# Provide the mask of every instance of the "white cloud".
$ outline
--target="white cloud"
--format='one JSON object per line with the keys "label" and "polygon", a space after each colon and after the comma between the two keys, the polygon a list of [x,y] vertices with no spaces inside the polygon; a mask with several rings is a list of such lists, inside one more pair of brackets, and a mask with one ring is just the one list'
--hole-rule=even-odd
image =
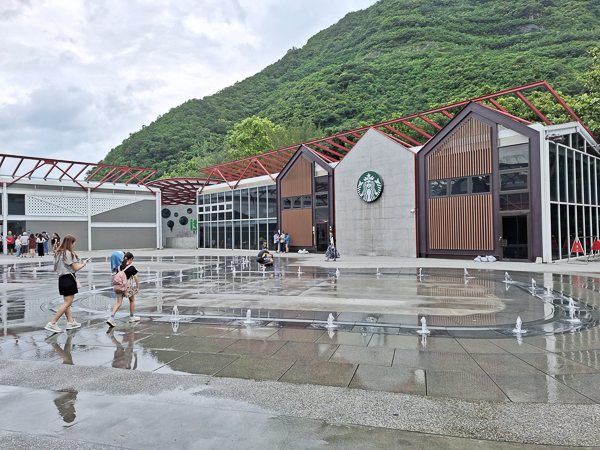
{"label": "white cloud", "polygon": [[177,0],[3,0],[0,4],[0,99],[0,137],[5,153],[97,162],[124,139],[165,112],[191,98],[202,98],[254,74],[282,57],[290,47],[302,47],[313,34],[337,21],[349,12],[370,6],[375,0],[332,0],[325,2],[314,0]]}

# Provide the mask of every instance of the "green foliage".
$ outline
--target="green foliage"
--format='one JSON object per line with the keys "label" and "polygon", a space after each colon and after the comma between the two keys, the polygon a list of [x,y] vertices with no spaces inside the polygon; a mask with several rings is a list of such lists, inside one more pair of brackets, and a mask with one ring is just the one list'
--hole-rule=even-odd
{"label": "green foliage", "polygon": [[226,141],[228,153],[231,159],[239,159],[255,155],[272,149],[273,147],[271,136],[275,134],[283,134],[283,127],[274,125],[270,120],[254,116],[252,116],[241,121],[241,122],[234,125],[234,130],[228,133]]}
{"label": "green foliage", "polygon": [[[586,74],[590,67],[589,49],[596,48],[600,39],[600,1],[594,0],[382,0],[367,9],[349,14],[337,23],[313,36],[302,49],[291,49],[283,58],[255,75],[204,99],[192,99],[173,109],[127,139],[106,156],[104,163],[157,168],[158,175],[193,172],[198,165],[209,161],[223,162],[237,153],[223,151],[229,132],[235,132],[234,125],[254,116],[267,119],[275,126],[256,143],[236,144],[236,149],[249,152],[289,145],[393,117],[543,79],[561,91],[576,111],[597,130],[598,117],[596,107],[600,74],[597,49],[592,54],[592,71]],[[551,116],[560,114],[549,98],[540,93],[531,96]],[[299,126],[305,131],[293,137],[292,130]]]}

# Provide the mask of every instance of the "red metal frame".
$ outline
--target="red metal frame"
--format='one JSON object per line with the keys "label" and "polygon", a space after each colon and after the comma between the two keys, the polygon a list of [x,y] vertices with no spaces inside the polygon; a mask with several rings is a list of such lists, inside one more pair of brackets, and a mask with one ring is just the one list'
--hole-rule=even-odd
{"label": "red metal frame", "polygon": [[[537,89],[542,89],[550,93],[570,117],[582,125],[596,141],[600,142],[546,81],[539,81],[490,94],[390,120],[303,143],[316,154],[328,162],[338,162],[348,153],[368,129],[375,128],[386,133],[407,148],[424,145],[430,139],[454,116],[450,111],[462,107],[473,101],[517,121],[528,125],[533,123],[525,119],[511,114],[497,102],[498,98],[513,95],[538,116],[547,126],[552,124],[525,96],[522,92]],[[300,145],[296,145],[225,163],[200,169],[203,178],[190,178],[201,193],[205,186],[218,183],[225,183],[234,190],[241,180],[261,176],[268,176],[274,179],[274,175],[282,170]],[[163,190],[163,204],[181,204],[176,202],[182,200],[189,201],[196,196],[196,192],[190,195],[177,192],[169,187],[167,195]],[[159,187],[162,179],[148,184]],[[422,129],[423,122],[433,129],[427,130]]]}
{"label": "red metal frame", "polygon": [[[84,189],[94,190],[106,183],[117,183],[124,175],[131,175],[130,179],[124,184],[128,185],[132,179],[138,180],[135,184],[143,186],[153,193],[156,193],[143,182],[157,172],[153,169],[137,168],[131,167],[71,161],[50,159],[4,154],[0,154],[0,172],[3,168],[13,172],[6,176],[13,178],[7,185],[11,185],[24,178],[32,179],[38,177],[46,181],[54,170],[61,174],[56,180],[61,181],[66,177]],[[81,183],[90,181],[102,169],[109,170],[96,185],[85,186]],[[93,171],[80,181],[79,176],[87,170]],[[11,164],[15,166],[13,170],[10,166]],[[48,169],[44,174],[43,169]],[[141,174],[145,176],[140,179]]]}

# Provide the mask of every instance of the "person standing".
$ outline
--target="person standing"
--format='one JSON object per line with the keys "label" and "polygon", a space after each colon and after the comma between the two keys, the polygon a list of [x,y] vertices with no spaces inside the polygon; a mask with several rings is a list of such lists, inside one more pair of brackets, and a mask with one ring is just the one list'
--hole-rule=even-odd
{"label": "person standing", "polygon": [[14,237],[11,231],[8,231],[7,237],[6,238],[7,248],[7,252],[10,256],[14,253],[15,247],[15,242]]}
{"label": "person standing", "polygon": [[37,246],[38,256],[43,257],[45,253],[44,254],[45,239],[43,238],[43,234],[36,234],[37,238],[36,243],[37,241]]}
{"label": "person standing", "polygon": [[111,266],[111,271],[114,276],[118,271],[119,266],[122,264],[125,252],[121,251],[116,251],[111,254],[110,258]]}
{"label": "person standing", "polygon": [[47,233],[44,231],[42,232],[43,244],[43,250],[44,254],[48,254],[49,252],[49,245],[48,240],[49,242],[49,237]]}
{"label": "person standing", "polygon": [[19,235],[19,236],[15,238],[15,245],[16,253],[16,257],[20,257],[21,253],[21,235]]}
{"label": "person standing", "polygon": [[31,259],[35,257],[36,246],[37,244],[37,236],[32,233],[30,233],[28,239],[28,246]]}
{"label": "person standing", "polygon": [[289,253],[290,236],[288,232],[285,237],[285,252],[288,253]]}
{"label": "person standing", "polygon": [[[111,327],[117,326],[114,320],[115,315],[122,303],[123,297],[129,298],[130,308],[130,312],[129,323],[135,323],[140,321],[140,317],[134,315],[134,309],[135,295],[139,290],[139,286],[140,286],[137,269],[132,265],[134,257],[132,253],[126,251],[123,256],[123,263],[118,267],[118,272],[124,272],[127,280],[127,287],[125,292],[116,292],[117,296],[117,303],[113,308],[110,318],[105,322]],[[135,279],[135,289],[133,282]]]}
{"label": "person standing", "polygon": [[24,232],[21,237],[20,239],[21,243],[21,253],[20,257],[27,257],[28,249],[28,236],[26,232]]}
{"label": "person standing", "polygon": [[274,247],[275,245],[276,251],[278,254],[279,252],[279,235],[277,231],[276,231],[273,237]]}
{"label": "person standing", "polygon": [[45,327],[45,329],[54,333],[62,332],[56,323],[64,313],[67,320],[66,330],[80,328],[81,324],[75,321],[71,314],[71,306],[73,302],[75,293],[78,293],[78,282],[76,278],[75,273],[83,268],[87,265],[88,260],[81,261],[73,249],[76,239],[74,235],[66,235],[64,240],[57,250],[54,257],[54,269],[59,276],[58,281],[59,293],[64,299],[63,304],[58,309],[54,317]]}
{"label": "person standing", "polygon": [[51,242],[52,247],[53,251],[53,255],[55,253],[60,244],[60,237],[57,233],[53,233],[53,236]]}

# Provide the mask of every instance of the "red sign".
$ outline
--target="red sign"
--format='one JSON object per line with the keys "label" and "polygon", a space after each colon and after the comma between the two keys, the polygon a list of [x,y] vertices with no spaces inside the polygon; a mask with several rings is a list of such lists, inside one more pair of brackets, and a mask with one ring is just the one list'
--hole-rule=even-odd
{"label": "red sign", "polygon": [[600,242],[599,240],[595,240],[593,243],[592,248],[590,249],[595,250],[600,250]]}
{"label": "red sign", "polygon": [[583,253],[583,250],[581,245],[580,242],[576,241],[577,242],[574,242],[571,252],[572,253]]}

